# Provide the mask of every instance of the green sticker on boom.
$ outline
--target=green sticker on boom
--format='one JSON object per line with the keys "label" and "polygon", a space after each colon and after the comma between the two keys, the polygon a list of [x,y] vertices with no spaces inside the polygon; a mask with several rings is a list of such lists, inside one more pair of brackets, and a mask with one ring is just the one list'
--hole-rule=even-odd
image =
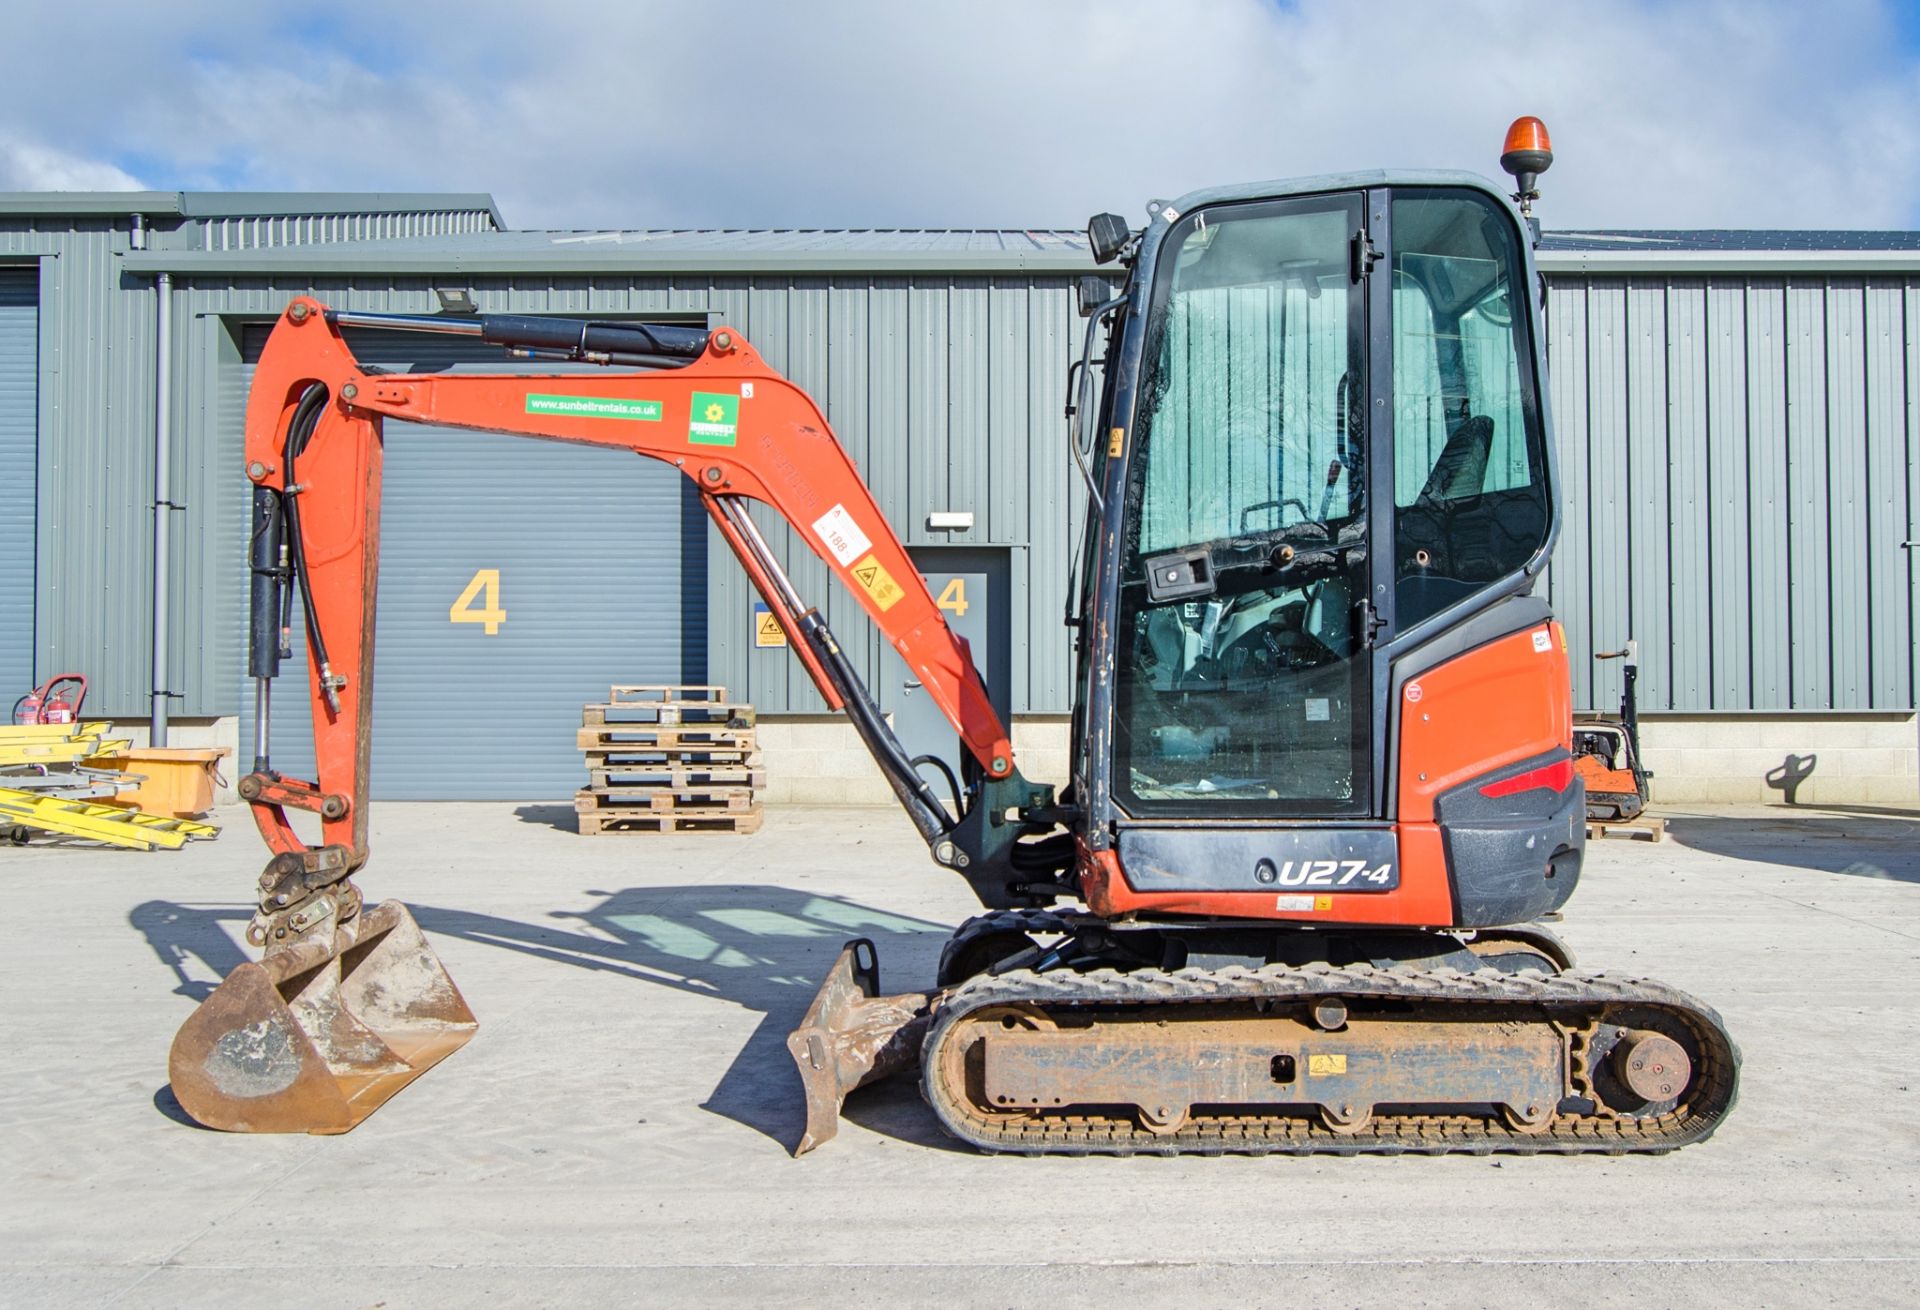
{"label": "green sticker on boom", "polygon": [[574,395],[542,394],[535,393],[526,395],[525,410],[530,415],[559,415],[635,421],[661,422],[663,415],[663,403],[656,401]]}
{"label": "green sticker on boom", "polygon": [[693,444],[735,446],[737,438],[739,396],[717,393],[693,392],[691,398],[688,441]]}

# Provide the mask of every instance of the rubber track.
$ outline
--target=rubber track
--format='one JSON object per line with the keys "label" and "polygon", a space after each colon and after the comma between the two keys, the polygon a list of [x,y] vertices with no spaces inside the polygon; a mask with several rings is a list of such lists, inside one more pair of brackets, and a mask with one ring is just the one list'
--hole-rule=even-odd
{"label": "rubber track", "polygon": [[[965,983],[942,997],[922,1051],[922,1092],[949,1132],[984,1151],[1026,1154],[1489,1154],[1662,1153],[1706,1139],[1733,1108],[1740,1055],[1713,1009],[1664,984],[1620,975],[1373,967],[1365,964],[1343,967],[1319,965],[1170,971],[1015,972]],[[1130,1116],[1092,1114],[1023,1116],[982,1113],[964,1102],[964,1090],[942,1086],[940,1051],[968,1014],[983,1007],[1025,1003],[1049,1010],[1080,1007],[1153,1009],[1166,1006],[1275,999],[1294,1004],[1322,996],[1466,1004],[1514,1004],[1548,1008],[1576,1021],[1576,1079],[1579,1074],[1579,1030],[1598,1006],[1656,1007],[1688,1024],[1701,1052],[1693,1100],[1657,1117],[1558,1114],[1543,1132],[1521,1133],[1498,1120],[1471,1115],[1396,1115],[1377,1112],[1370,1126],[1354,1134],[1336,1134],[1314,1118],[1261,1115],[1195,1117],[1171,1135],[1150,1134]]]}

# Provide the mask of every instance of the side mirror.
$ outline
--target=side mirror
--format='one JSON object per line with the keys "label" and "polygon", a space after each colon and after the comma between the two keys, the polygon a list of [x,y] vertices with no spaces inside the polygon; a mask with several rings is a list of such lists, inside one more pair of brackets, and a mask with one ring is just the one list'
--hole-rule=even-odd
{"label": "side mirror", "polygon": [[1075,286],[1077,314],[1083,318],[1091,316],[1099,306],[1113,298],[1113,292],[1106,279],[1097,275],[1086,275],[1077,279]]}
{"label": "side mirror", "polygon": [[1087,233],[1092,256],[1096,264],[1106,264],[1116,259],[1131,237],[1131,232],[1124,217],[1113,213],[1102,213],[1094,216],[1088,222]]}

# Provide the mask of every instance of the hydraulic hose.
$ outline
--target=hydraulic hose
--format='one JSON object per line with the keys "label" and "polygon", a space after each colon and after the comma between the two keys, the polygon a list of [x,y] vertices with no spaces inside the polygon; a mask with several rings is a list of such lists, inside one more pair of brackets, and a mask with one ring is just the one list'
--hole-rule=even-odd
{"label": "hydraulic hose", "polygon": [[963,815],[965,807],[959,782],[952,770],[942,758],[932,755],[921,755],[911,758],[910,763],[916,772],[923,766],[932,766],[943,776],[949,788],[953,801],[953,811],[956,816]]}
{"label": "hydraulic hose", "polygon": [[299,506],[300,487],[297,482],[297,459],[311,437],[329,397],[326,387],[316,382],[302,394],[290,423],[284,450],[285,489],[283,496],[289,558],[296,585],[300,593],[312,660],[318,672],[323,696],[332,710],[338,713],[338,702],[326,646],[316,606],[312,597],[302,535]]}
{"label": "hydraulic hose", "polygon": [[931,844],[951,834],[955,824],[923,778],[918,775],[862,680],[817,612],[810,609],[797,615],[797,626],[842,697],[850,720],[922,838]]}

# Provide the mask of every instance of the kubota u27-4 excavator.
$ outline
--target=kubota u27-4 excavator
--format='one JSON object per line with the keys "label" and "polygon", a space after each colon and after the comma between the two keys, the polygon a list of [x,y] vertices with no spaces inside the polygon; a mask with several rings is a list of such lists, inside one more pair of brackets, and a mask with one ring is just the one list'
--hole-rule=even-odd
{"label": "kubota u27-4 excavator", "polygon": [[[363,906],[353,878],[365,863],[383,418],[630,449],[683,470],[829,704],[845,710],[937,862],[965,878],[988,911],[955,932],[930,991],[882,995],[871,943],[849,943],[789,1044],[808,1094],[806,1149],[833,1134],[842,1097],[865,1080],[918,1064],[926,1099],[949,1132],[985,1150],[1021,1152],[1662,1151],[1706,1137],[1732,1105],[1739,1057],[1712,1010],[1651,980],[1580,972],[1547,927],[1580,877],[1585,813],[1574,771],[1566,642],[1535,587],[1559,527],[1530,217],[1470,174],[1366,173],[1205,191],[1152,207],[1143,231],[1103,214],[1088,227],[1094,258],[1124,275],[1080,285],[1087,330],[1070,441],[1090,505],[1067,617],[1078,641],[1071,782],[1062,793],[1025,781],[980,677],[816,405],[733,331],[511,317],[408,318],[292,302],[273,329],[253,381],[244,444],[254,498],[252,664],[264,712],[294,595],[304,604],[318,777],[273,772],[264,737],[241,788],[272,851],[249,934],[265,955],[233,972],[176,1037],[170,1069],[179,1103],[204,1124],[251,1131],[343,1132],[470,1036],[475,1020],[402,905]],[[966,764],[957,814],[922,779],[818,611],[797,593],[745,509],[770,505],[831,568],[957,728]],[[594,361],[623,370],[563,377],[383,375],[357,363],[342,332],[357,327],[471,333],[527,357]],[[1524,208],[1550,155],[1538,120],[1520,120],[1504,155]],[[318,812],[321,843],[299,839],[286,811]]]}

